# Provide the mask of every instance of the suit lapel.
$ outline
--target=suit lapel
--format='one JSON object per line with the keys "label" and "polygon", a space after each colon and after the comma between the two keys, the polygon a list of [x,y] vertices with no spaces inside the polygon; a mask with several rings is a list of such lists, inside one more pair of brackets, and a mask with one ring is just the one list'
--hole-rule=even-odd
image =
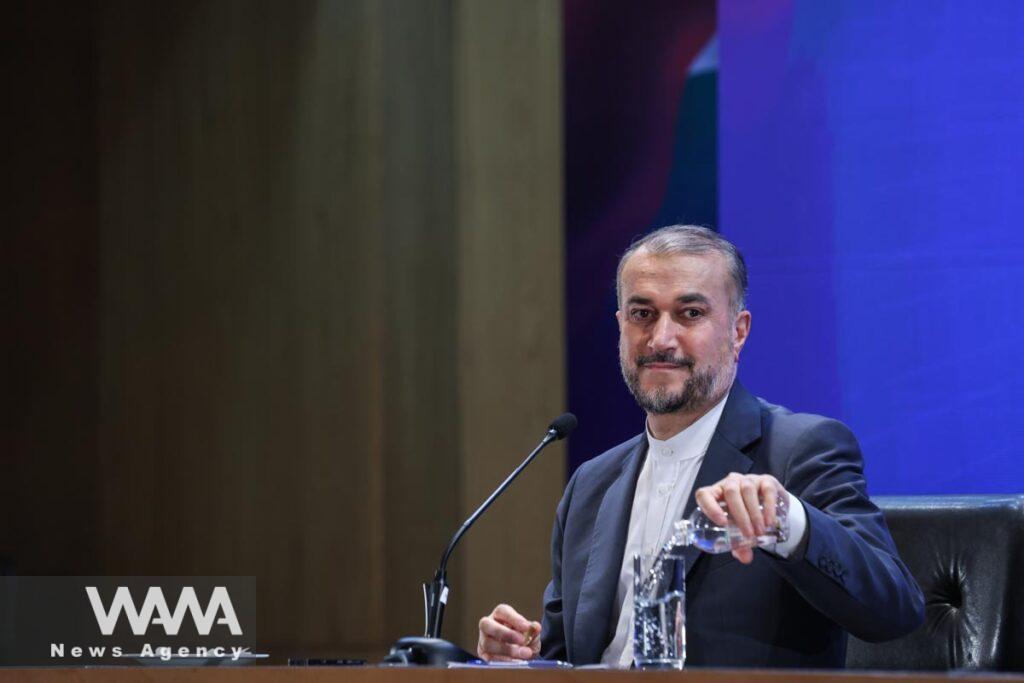
{"label": "suit lapel", "polygon": [[[647,439],[641,436],[626,457],[619,474],[607,489],[596,516],[589,555],[581,586],[573,628],[574,661],[584,663],[597,663],[608,641],[609,624],[625,547],[637,480],[647,448]],[[749,472],[754,461],[743,450],[760,438],[760,404],[739,382],[735,382],[694,484],[693,490],[716,482],[731,472]],[[702,554],[693,547],[685,549],[687,576]],[[687,517],[696,506],[692,491],[683,512]]]}
{"label": "suit lapel", "polygon": [[[761,437],[760,404],[737,380],[731,390],[718,425],[713,435],[684,509],[683,518],[688,518],[696,507],[695,493],[697,489],[713,484],[732,472],[745,473],[751,469],[753,461],[743,450]],[[684,549],[687,576],[704,554],[693,546]]]}
{"label": "suit lapel", "polygon": [[573,632],[574,660],[587,663],[598,661],[606,644],[608,628],[617,586],[628,530],[637,478],[646,452],[647,438],[641,438],[626,458],[618,476],[608,488],[599,507],[592,536],[590,551],[577,605]]}

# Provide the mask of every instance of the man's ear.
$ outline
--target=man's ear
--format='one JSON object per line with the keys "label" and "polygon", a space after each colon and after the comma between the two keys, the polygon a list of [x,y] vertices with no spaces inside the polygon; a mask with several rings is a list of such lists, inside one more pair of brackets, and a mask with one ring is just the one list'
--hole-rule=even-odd
{"label": "man's ear", "polygon": [[621,309],[615,311],[615,317],[617,321],[620,332],[622,328],[623,323],[623,319]]}
{"label": "man's ear", "polygon": [[737,314],[736,320],[734,326],[734,334],[733,345],[734,361],[738,362],[740,353],[749,335],[751,323],[751,314],[747,309]]}

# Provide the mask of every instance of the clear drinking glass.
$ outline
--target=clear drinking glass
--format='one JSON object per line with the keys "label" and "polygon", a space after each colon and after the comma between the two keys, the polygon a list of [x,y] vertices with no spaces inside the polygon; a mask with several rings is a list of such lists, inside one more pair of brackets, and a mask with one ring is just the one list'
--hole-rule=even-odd
{"label": "clear drinking glass", "polygon": [[633,644],[635,666],[640,669],[682,669],[685,661],[686,648],[685,625],[685,559],[682,554],[683,546],[670,542],[654,557],[643,560],[640,555],[634,555],[634,623]]}

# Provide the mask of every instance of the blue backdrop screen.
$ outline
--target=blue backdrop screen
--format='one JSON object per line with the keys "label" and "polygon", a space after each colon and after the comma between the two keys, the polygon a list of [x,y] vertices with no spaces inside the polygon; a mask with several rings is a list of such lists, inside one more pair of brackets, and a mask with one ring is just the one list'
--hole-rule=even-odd
{"label": "blue backdrop screen", "polygon": [[970,2],[893,3],[889,0],[848,2],[732,0],[719,4],[719,229],[746,253],[751,276],[752,335],[741,362],[740,378],[754,393],[793,409],[835,416],[852,426],[864,449],[872,493],[1018,492],[1024,489],[1024,463],[1018,454],[1024,439],[1024,375],[1015,358],[1024,340],[1020,284],[1024,278],[1024,181],[1024,4],[1013,1],[978,4]]}

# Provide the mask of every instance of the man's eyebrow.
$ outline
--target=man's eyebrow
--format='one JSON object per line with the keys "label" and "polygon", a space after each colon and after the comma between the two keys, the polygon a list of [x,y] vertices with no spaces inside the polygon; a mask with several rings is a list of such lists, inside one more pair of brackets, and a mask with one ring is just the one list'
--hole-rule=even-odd
{"label": "man's eyebrow", "polygon": [[[678,304],[687,304],[698,303],[710,305],[710,300],[702,294],[698,293],[690,293],[679,296],[674,300]],[[651,305],[654,301],[650,298],[638,295],[632,295],[626,300],[626,304]]]}
{"label": "man's eyebrow", "polygon": [[701,303],[706,305],[710,305],[710,300],[702,294],[698,293],[691,293],[682,295],[676,298],[675,302],[682,304],[697,303]]}

